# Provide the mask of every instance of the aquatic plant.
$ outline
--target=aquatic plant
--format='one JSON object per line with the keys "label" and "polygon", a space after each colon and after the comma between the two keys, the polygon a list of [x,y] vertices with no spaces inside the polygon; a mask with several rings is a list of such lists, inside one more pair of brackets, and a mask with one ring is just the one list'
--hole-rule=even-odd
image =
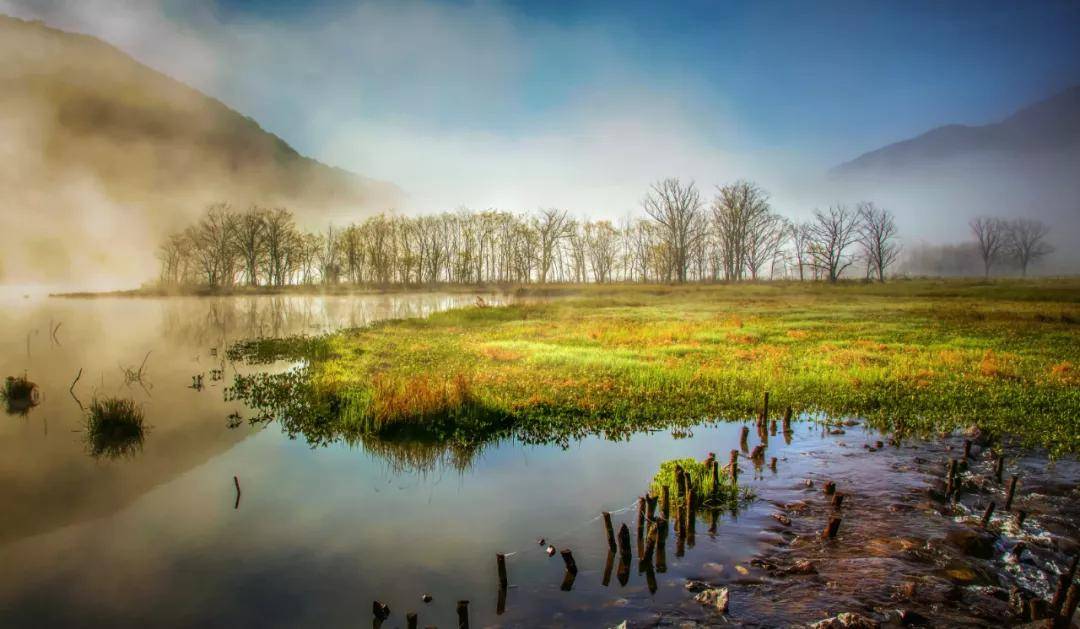
{"label": "aquatic plant", "polygon": [[748,489],[741,489],[724,473],[722,465],[718,473],[719,484],[713,482],[712,460],[700,461],[690,458],[680,458],[662,462],[650,485],[649,494],[656,496],[661,495],[663,486],[668,486],[671,499],[674,504],[682,504],[682,493],[678,489],[678,477],[677,468],[682,468],[683,474],[688,475],[697,495],[695,508],[714,508],[727,507],[753,496]]}
{"label": "aquatic plant", "polygon": [[2,393],[5,401],[7,413],[12,414],[25,415],[32,408],[38,404],[39,392],[37,385],[28,379],[25,374],[20,376],[10,376],[6,377]]}
{"label": "aquatic plant", "polygon": [[[562,440],[596,433],[618,439],[635,431],[754,417],[764,391],[771,391],[775,413],[790,405],[796,413],[835,417],[860,416],[879,428],[892,429],[902,417],[907,435],[978,425],[989,432],[1018,434],[1028,445],[1045,445],[1057,453],[1080,451],[1080,393],[1070,366],[1080,364],[1080,283],[1070,279],[1051,282],[898,281],[884,285],[781,282],[716,286],[606,286],[581,289],[565,300],[521,303],[505,307],[462,308],[419,319],[389,321],[312,340],[281,340],[277,354],[304,362],[303,381],[291,384],[311,391],[328,413],[318,419],[327,431],[388,434],[398,429],[469,438],[487,431],[508,430],[529,441]],[[263,340],[253,363],[272,358],[274,344]]]}
{"label": "aquatic plant", "polygon": [[101,399],[95,397],[91,402],[86,416],[85,437],[89,452],[93,457],[114,458],[129,456],[141,449],[146,431],[143,411],[140,406],[130,399],[108,397]]}

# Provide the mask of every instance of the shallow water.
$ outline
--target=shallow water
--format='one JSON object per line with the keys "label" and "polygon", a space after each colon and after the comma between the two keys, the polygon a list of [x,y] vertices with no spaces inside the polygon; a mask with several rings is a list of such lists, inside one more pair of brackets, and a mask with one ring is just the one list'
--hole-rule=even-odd
{"label": "shallow water", "polygon": [[[473,626],[610,626],[629,618],[633,625],[693,619],[772,626],[811,621],[845,610],[871,610],[893,603],[896,586],[905,579],[965,588],[1000,581],[985,577],[959,585],[946,571],[968,565],[990,574],[1015,538],[1003,535],[996,556],[979,565],[934,541],[963,519],[963,505],[977,511],[981,494],[967,493],[956,512],[945,510],[925,493],[944,473],[945,442],[915,442],[871,453],[864,446],[881,437],[858,426],[836,436],[809,422],[798,422],[789,440],[771,435],[767,456],[779,458],[777,472],[742,462],[743,479],[760,497],[738,513],[719,513],[713,534],[709,514],[699,514],[694,542],[680,557],[672,534],[666,544],[666,571],[655,575],[655,593],[634,557],[625,587],[614,573],[604,585],[607,545],[599,513],[605,509],[636,530],[634,504],[663,460],[716,452],[722,462],[738,443],[740,424],[701,426],[688,431],[643,433],[618,443],[593,436],[563,447],[505,440],[454,459],[414,444],[338,444],[317,448],[283,434],[276,424],[227,428],[229,415],[246,409],[224,400],[223,387],[239,367],[224,363],[224,345],[239,338],[323,331],[391,316],[414,316],[472,301],[473,296],[415,296],[73,300],[7,297],[0,306],[3,374],[26,373],[41,386],[42,402],[26,414],[0,417],[0,566],[0,626],[339,626],[371,623],[373,599],[389,604],[392,614],[384,627],[403,626],[405,611],[417,611],[421,625],[455,626],[457,600],[468,600]],[[1011,465],[1033,479],[1020,498],[1033,512],[1024,536],[1054,538],[1007,577],[1039,590],[1039,576],[1075,542],[1075,523],[1068,523],[1080,472],[1074,462],[1062,462],[1048,474],[1045,459],[1033,454]],[[131,397],[143,404],[151,429],[136,455],[115,460],[93,459],[83,443],[81,410],[94,393]],[[732,588],[732,609],[727,617],[703,609],[684,588],[688,578]],[[848,495],[839,539],[826,544],[816,536],[832,511],[819,486],[830,478]],[[538,540],[572,550],[580,571],[566,592],[562,560],[547,555]],[[779,578],[772,566],[806,556],[819,564],[819,575]],[[507,553],[510,588],[500,615],[495,553]],[[954,625],[973,617],[954,597],[935,612]],[[149,350],[143,383],[125,383],[121,367],[136,367]],[[206,373],[205,390],[189,388],[195,373]],[[780,525],[771,514],[789,512],[791,526]],[[210,368],[223,368],[223,380],[211,380]],[[69,396],[68,388],[80,367],[84,373]],[[895,537],[911,538],[913,548],[901,547]],[[234,475],[243,489],[237,504]],[[62,321],[54,342],[49,330]],[[1049,498],[1027,492],[1041,487]]]}

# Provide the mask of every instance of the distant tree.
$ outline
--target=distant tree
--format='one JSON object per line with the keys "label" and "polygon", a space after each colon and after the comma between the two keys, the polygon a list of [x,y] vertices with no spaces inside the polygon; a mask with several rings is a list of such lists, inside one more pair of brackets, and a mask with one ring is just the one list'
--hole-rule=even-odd
{"label": "distant tree", "polygon": [[536,234],[539,245],[539,283],[546,283],[557,254],[560,244],[573,233],[573,222],[569,219],[566,211],[555,209],[546,209],[540,211],[539,215],[533,219],[533,228]]}
{"label": "distant tree", "polygon": [[976,239],[979,254],[983,264],[985,278],[989,278],[993,265],[999,262],[1006,251],[1007,237],[1007,223],[999,218],[982,216],[971,220],[969,225]]}
{"label": "distant tree", "polygon": [[587,256],[593,279],[597,283],[610,282],[618,257],[618,232],[608,220],[586,223],[584,232]]}
{"label": "distant tree", "polygon": [[266,221],[265,211],[254,205],[247,211],[235,217],[232,235],[234,244],[243,263],[244,274],[249,285],[254,286],[258,285],[259,272],[265,261],[266,255],[265,241]]}
{"label": "distant tree", "polygon": [[791,243],[792,251],[798,271],[800,281],[804,281],[805,277],[804,272],[809,263],[810,228],[808,223],[798,222],[793,222],[788,225],[789,233],[788,237]]}
{"label": "distant tree", "polygon": [[736,281],[743,279],[745,273],[749,272],[752,278],[756,278],[757,272],[768,257],[762,248],[775,240],[775,232],[780,222],[777,216],[771,212],[768,194],[753,182],[741,180],[718,188],[712,204],[712,217],[726,279]]}
{"label": "distant tree", "polygon": [[1029,264],[1042,258],[1053,252],[1053,247],[1045,241],[1050,232],[1049,227],[1040,221],[1034,219],[1018,218],[1005,224],[1005,248],[1008,254],[1019,265],[1023,277],[1026,277]]}
{"label": "distant tree", "polygon": [[270,281],[274,286],[282,286],[286,284],[289,276],[293,271],[296,258],[296,251],[299,245],[300,236],[296,228],[292,213],[283,208],[277,208],[266,213],[264,217],[265,224],[263,236],[268,260]]}
{"label": "distant tree", "polygon": [[808,227],[810,261],[812,266],[821,271],[829,282],[836,282],[844,271],[855,261],[848,251],[858,238],[860,221],[858,213],[843,205],[830,206],[827,211],[815,210],[813,219]]}
{"label": "distant tree", "polygon": [[669,178],[653,184],[650,190],[642,201],[643,210],[660,227],[660,235],[666,248],[664,254],[667,258],[669,269],[668,278],[682,282],[686,282],[690,253],[698,240],[705,236],[707,225],[702,211],[700,196],[693,182],[684,185],[676,178]]}
{"label": "distant tree", "polygon": [[896,242],[897,232],[894,216],[886,209],[876,207],[872,202],[864,202],[859,204],[858,211],[860,221],[859,242],[867,263],[868,273],[872,270],[879,282],[884,282],[886,270],[898,259],[900,252],[900,245]]}

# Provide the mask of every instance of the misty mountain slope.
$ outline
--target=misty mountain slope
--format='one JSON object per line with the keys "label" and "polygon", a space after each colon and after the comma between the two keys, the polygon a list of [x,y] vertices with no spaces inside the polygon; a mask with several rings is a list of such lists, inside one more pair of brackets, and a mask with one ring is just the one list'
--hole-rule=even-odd
{"label": "misty mountain slope", "polygon": [[954,124],[936,128],[912,139],[898,142],[864,154],[837,167],[832,171],[834,175],[847,176],[879,171],[923,167],[938,161],[969,157],[992,158],[995,154],[1009,158],[1022,158],[1039,154],[1080,149],[1080,86],[1075,86],[1059,94],[1026,107],[999,123],[977,126]]}
{"label": "misty mountain slope", "polygon": [[974,216],[1021,217],[1040,219],[1052,227],[1050,239],[1056,253],[1040,263],[1037,273],[1074,273],[1080,257],[1075,241],[1080,232],[1080,120],[1080,85],[1024,108],[999,123],[977,126],[951,125],[939,127],[917,137],[870,152],[829,171],[828,187],[835,200],[872,200],[895,211],[904,236],[916,232],[923,236],[912,243],[942,244],[965,242],[971,239],[968,223]]}
{"label": "misty mountain slope", "polygon": [[[399,203],[403,193],[394,185],[369,179],[307,158],[253,121],[202,93],[145,66],[97,38],[52,29],[41,24],[0,16],[0,139],[0,221],[18,217],[16,242],[4,242],[0,281],[62,280],[86,277],[87,265],[103,272],[131,262],[118,254],[137,254],[139,260],[150,261],[158,236],[187,222],[207,204],[221,200],[240,206],[255,203],[292,208],[304,221],[318,224],[334,213],[359,214],[390,209]],[[81,253],[75,243],[86,245]]]}

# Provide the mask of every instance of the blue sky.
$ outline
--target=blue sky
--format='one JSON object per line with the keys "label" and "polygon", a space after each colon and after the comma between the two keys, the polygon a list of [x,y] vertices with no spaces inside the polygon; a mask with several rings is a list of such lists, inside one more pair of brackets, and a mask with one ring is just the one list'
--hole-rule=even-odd
{"label": "blue sky", "polygon": [[[1072,2],[659,2],[617,1],[585,2],[520,0],[499,5],[522,30],[553,28],[592,29],[607,34],[621,59],[635,66],[642,78],[672,90],[689,90],[702,108],[716,107],[736,116],[740,143],[808,147],[824,142],[822,154],[831,158],[950,122],[987,122],[1080,81],[1080,3]],[[556,41],[541,53],[505,110],[479,112],[479,121],[460,111],[460,124],[512,129],[551,109],[557,109],[584,85],[606,80],[573,44],[561,49]],[[323,0],[307,3],[278,0],[220,0],[217,10],[223,22],[329,20],[355,4],[346,0]],[[468,6],[474,3],[454,2],[448,5]]]}
{"label": "blue sky", "polygon": [[633,211],[648,182],[671,174],[694,179],[704,187],[750,176],[773,192],[778,204],[803,211],[833,198],[813,179],[841,161],[945,123],[988,123],[1080,81],[1080,2],[752,1],[706,2],[570,1],[296,0],[0,0],[0,10],[101,37],[150,65],[225,101],[311,156],[364,174],[397,182],[412,196],[412,210],[431,211],[462,205],[519,209],[561,205],[581,214],[621,215]]}

